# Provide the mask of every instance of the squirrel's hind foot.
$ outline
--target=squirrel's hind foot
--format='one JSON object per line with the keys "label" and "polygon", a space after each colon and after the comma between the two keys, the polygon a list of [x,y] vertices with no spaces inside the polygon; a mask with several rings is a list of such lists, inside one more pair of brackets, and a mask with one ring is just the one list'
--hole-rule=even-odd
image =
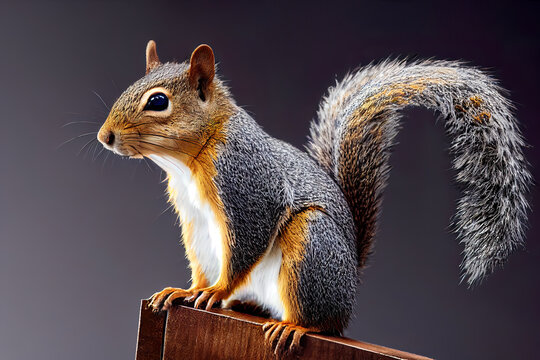
{"label": "squirrel's hind foot", "polygon": [[152,308],[152,310],[156,312],[164,310],[168,310],[172,305],[173,301],[180,298],[185,298],[193,295],[193,291],[179,288],[166,287],[161,291],[154,293],[149,299],[148,308]]}
{"label": "squirrel's hind foot", "polygon": [[318,332],[318,330],[304,327],[285,322],[273,321],[274,320],[264,323],[262,328],[265,333],[265,341],[272,349],[275,356],[279,358],[284,357],[288,358],[300,355],[302,348],[300,344],[302,337],[308,332]]}

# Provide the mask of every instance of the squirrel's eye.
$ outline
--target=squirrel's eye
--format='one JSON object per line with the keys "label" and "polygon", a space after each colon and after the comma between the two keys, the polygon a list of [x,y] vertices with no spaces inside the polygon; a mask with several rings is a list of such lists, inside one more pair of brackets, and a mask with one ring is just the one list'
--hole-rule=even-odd
{"label": "squirrel's eye", "polygon": [[162,93],[156,93],[149,97],[148,101],[144,109],[145,110],[158,111],[162,111],[167,109],[168,107],[169,101],[166,95]]}

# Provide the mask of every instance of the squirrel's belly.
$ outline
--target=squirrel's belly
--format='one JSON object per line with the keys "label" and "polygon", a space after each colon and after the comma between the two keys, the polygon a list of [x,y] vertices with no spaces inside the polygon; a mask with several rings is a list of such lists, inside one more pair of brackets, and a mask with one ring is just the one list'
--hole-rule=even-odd
{"label": "squirrel's belly", "polygon": [[223,241],[216,217],[209,204],[200,196],[200,192],[189,168],[180,161],[168,156],[148,155],[152,160],[167,172],[169,179],[169,192],[171,199],[177,210],[183,226],[189,226],[191,235],[188,241],[183,243],[190,248],[185,250],[194,253],[204,274],[210,284],[214,284],[218,280],[222,264],[223,248]]}
{"label": "squirrel's belly", "polygon": [[224,302],[223,306],[226,307],[235,300],[253,303],[263,308],[269,312],[273,319],[283,320],[284,309],[279,290],[278,283],[279,274],[282,262],[282,252],[279,246],[274,246],[264,256],[251,272],[246,283],[239,288]]}

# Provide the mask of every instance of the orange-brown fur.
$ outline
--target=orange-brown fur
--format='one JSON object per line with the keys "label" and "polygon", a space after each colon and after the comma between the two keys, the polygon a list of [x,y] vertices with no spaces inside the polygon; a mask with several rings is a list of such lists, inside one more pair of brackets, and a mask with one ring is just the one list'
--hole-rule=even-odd
{"label": "orange-brown fur", "polygon": [[314,212],[319,211],[320,207],[309,207],[293,215],[283,226],[278,235],[277,240],[283,254],[281,267],[278,280],[279,291],[285,311],[283,317],[284,321],[302,325],[302,319],[300,306],[296,296],[297,292],[299,267],[304,255],[306,241],[309,241],[308,230],[309,221]]}
{"label": "orange-brown fur", "polygon": [[484,124],[488,122],[491,117],[491,113],[482,109],[485,107],[483,99],[478,96],[473,96],[468,99],[463,100],[460,104],[454,105],[454,108],[461,113],[465,114],[465,113],[469,112],[474,120],[480,124]]}
{"label": "orange-brown fur", "polygon": [[491,115],[489,112],[485,112],[485,111],[479,114],[474,116],[473,118],[478,122],[480,123],[484,123],[486,122],[490,119]]}

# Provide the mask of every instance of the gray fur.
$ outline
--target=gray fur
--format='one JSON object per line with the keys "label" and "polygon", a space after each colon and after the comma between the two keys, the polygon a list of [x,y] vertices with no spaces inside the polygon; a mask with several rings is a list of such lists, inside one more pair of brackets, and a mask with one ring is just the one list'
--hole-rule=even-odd
{"label": "gray fur", "polygon": [[305,153],[284,142],[270,137],[240,108],[238,113],[229,119],[227,126],[227,137],[225,143],[218,152],[216,184],[226,212],[233,239],[232,254],[232,266],[234,275],[247,270],[267,251],[270,240],[277,232],[283,223],[306,207],[317,206],[325,210],[310,223],[306,249],[306,257],[301,266],[299,279],[302,284],[298,296],[305,319],[304,325],[322,327],[332,323],[338,327],[332,330],[341,330],[350,317],[355,297],[355,289],[357,280],[354,226],[345,198],[336,183]]}
{"label": "gray fur", "polygon": [[[376,202],[374,212],[378,211],[381,197],[389,171],[388,157],[400,124],[399,110],[408,105],[421,106],[438,111],[445,120],[446,131],[451,140],[450,152],[454,155],[453,166],[457,173],[456,180],[463,188],[463,197],[458,201],[455,228],[460,242],[464,244],[463,278],[471,285],[503,263],[510,252],[523,243],[523,235],[528,207],[527,194],[532,179],[522,152],[524,144],[515,119],[512,114],[510,102],[501,94],[502,90],[493,79],[477,69],[464,66],[459,62],[431,61],[407,63],[403,61],[385,61],[378,65],[370,65],[348,76],[334,87],[320,105],[317,122],[312,123],[308,152],[343,188],[345,184],[339,182],[345,172],[354,172],[355,168],[344,168],[340,165],[343,161],[342,144],[353,130],[350,126],[354,115],[370,98],[400,84],[425,83],[425,88],[421,91],[405,94],[406,104],[393,103],[385,105],[375,115],[365,118],[365,135],[353,140],[359,150],[356,167],[361,167],[363,161],[374,160],[373,166],[364,166],[362,177],[375,179],[364,192],[373,193]],[[370,136],[369,128],[382,130],[381,139]],[[370,247],[373,239],[369,236],[364,245]],[[356,186],[368,186],[360,180]],[[476,97],[482,102],[470,101]]]}
{"label": "gray fur", "polygon": [[221,147],[216,163],[217,174],[215,181],[221,199],[224,205],[232,240],[231,251],[232,255],[231,264],[233,275],[248,270],[266,251],[281,218],[287,207],[293,200],[286,194],[287,189],[284,175],[278,163],[273,160],[268,137],[258,126],[241,112],[237,115],[228,120],[226,146]]}
{"label": "gray fur", "polygon": [[355,302],[355,291],[357,283],[356,253],[347,242],[351,235],[344,233],[342,228],[326,214],[322,212],[317,212],[310,220],[309,229],[309,238],[306,247],[303,261],[299,270],[298,297],[305,326],[322,325],[324,330],[330,330],[341,332],[350,318]]}

